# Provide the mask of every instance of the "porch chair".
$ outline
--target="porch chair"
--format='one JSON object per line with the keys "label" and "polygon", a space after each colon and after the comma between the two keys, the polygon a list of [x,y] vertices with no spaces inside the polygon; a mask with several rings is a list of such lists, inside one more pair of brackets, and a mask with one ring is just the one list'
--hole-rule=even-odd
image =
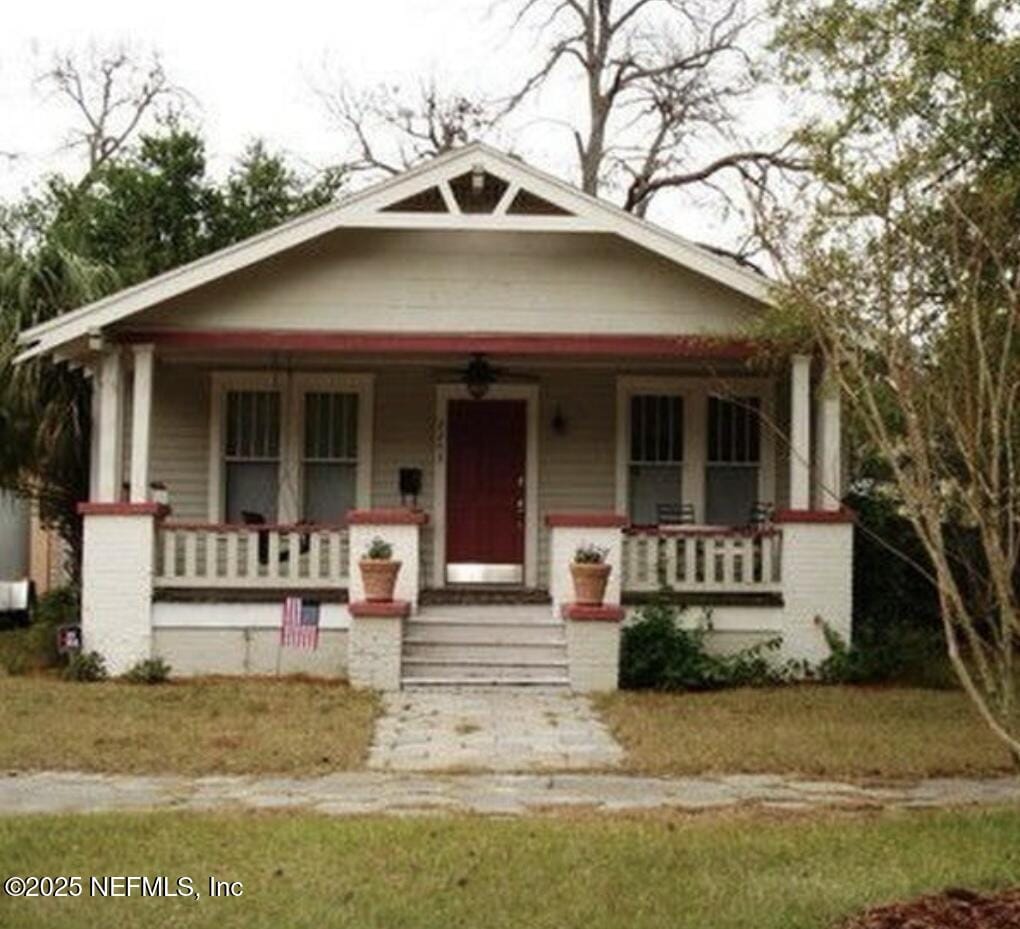
{"label": "porch chair", "polygon": [[770,525],[773,521],[775,507],[772,502],[755,501],[751,508],[749,523],[752,527],[759,528]]}
{"label": "porch chair", "polygon": [[665,503],[656,505],[656,520],[658,525],[689,525],[694,523],[695,519],[694,505],[690,503]]}
{"label": "porch chair", "polygon": [[[260,564],[267,565],[269,558],[269,531],[260,531],[257,533],[258,559]],[[243,523],[248,526],[256,526],[265,525],[266,519],[262,513],[254,511],[241,511]],[[300,537],[299,546],[299,554],[307,553],[310,548],[310,535],[304,532]],[[279,563],[289,561],[290,553],[289,549],[279,551]]]}

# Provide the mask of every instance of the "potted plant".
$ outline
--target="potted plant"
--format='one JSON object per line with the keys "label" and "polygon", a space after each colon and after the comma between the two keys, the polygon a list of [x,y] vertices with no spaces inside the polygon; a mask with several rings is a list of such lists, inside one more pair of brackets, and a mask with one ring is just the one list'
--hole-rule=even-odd
{"label": "potted plant", "polygon": [[365,599],[370,602],[385,602],[392,601],[397,576],[402,562],[392,560],[393,551],[392,545],[381,538],[376,536],[372,541],[359,563],[363,583]]}
{"label": "potted plant", "polygon": [[612,566],[605,562],[609,549],[591,544],[585,544],[576,549],[570,568],[575,592],[575,603],[583,605],[602,605],[606,588]]}

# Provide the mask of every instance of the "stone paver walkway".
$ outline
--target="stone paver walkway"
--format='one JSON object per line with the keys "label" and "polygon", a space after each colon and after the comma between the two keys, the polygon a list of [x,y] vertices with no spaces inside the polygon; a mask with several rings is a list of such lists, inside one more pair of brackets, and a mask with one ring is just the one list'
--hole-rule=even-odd
{"label": "stone paver walkway", "polygon": [[161,809],[192,810],[231,809],[288,809],[336,815],[467,813],[517,815],[530,812],[582,809],[612,812],[668,808],[691,811],[732,808],[741,804],[787,810],[948,807],[966,805],[1020,805],[1020,779],[937,779],[909,785],[874,787],[761,775],[661,779],[610,774],[513,774],[435,775],[370,772],[344,773],[308,779],[260,777],[212,777],[200,778],[113,776],[53,772],[0,776],[0,815],[24,813],[72,813]]}
{"label": "stone paver walkway", "polygon": [[533,688],[462,688],[451,689],[411,689],[385,695],[385,714],[377,722],[368,764],[370,769],[394,771],[537,771],[612,768],[620,762],[624,753],[585,698],[564,690],[544,690]]}

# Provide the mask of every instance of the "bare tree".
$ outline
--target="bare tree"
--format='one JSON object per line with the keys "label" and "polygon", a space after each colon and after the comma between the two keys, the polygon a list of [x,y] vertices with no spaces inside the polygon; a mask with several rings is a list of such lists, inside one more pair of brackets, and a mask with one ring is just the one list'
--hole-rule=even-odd
{"label": "bare tree", "polygon": [[185,92],[170,80],[157,54],[153,53],[146,61],[133,54],[125,47],[103,50],[91,46],[85,53],[65,52],[56,56],[51,67],[40,77],[40,82],[73,107],[81,122],[69,132],[69,147],[85,150],[87,168],[81,183],[87,185],[96,172],[130,141],[148,117],[152,116],[159,104],[180,105],[186,98]]}
{"label": "bare tree", "polygon": [[780,278],[770,336],[810,339],[843,392],[850,412],[890,473],[890,482],[928,557],[938,595],[948,658],[981,716],[1020,764],[1020,228],[1016,221],[1020,192],[1020,125],[1017,120],[1015,75],[1020,49],[1009,14],[996,5],[963,7],[950,23],[940,3],[833,2],[810,10],[791,0],[784,40],[790,76],[802,87],[811,82],[827,102],[831,121],[805,134],[818,167],[810,200],[764,213],[763,228]]}
{"label": "bare tree", "polygon": [[[655,195],[664,190],[715,184],[720,175],[731,172],[758,190],[766,188],[772,171],[802,169],[791,142],[763,149],[743,142],[737,134],[737,104],[747,99],[756,87],[756,73],[745,46],[758,17],[748,14],[740,0],[526,0],[516,10],[515,29],[536,21],[545,46],[542,62],[506,104],[509,110],[545,85],[554,73],[568,68],[581,75],[585,89],[587,123],[572,128],[582,188],[595,196],[616,185],[623,188],[623,208],[643,216]],[[705,153],[722,145],[726,150],[720,154]]]}
{"label": "bare tree", "polygon": [[346,168],[352,171],[396,175],[416,163],[488,135],[498,120],[499,108],[490,101],[440,89],[434,77],[409,90],[399,86],[383,85],[367,90],[357,90],[342,80],[336,81],[332,88],[319,90],[319,95],[335,123],[351,137],[352,150]]}

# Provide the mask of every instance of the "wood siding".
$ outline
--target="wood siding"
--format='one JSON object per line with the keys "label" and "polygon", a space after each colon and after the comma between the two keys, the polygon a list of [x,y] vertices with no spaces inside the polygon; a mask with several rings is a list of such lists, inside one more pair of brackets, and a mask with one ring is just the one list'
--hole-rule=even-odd
{"label": "wood siding", "polygon": [[[611,368],[574,368],[543,366],[513,366],[512,378],[539,384],[538,462],[539,586],[548,584],[549,551],[545,515],[551,512],[611,512],[615,507],[616,377],[622,374],[642,373],[640,368],[619,366]],[[223,365],[158,364],[153,399],[151,479],[167,483],[175,520],[207,520],[210,380],[212,372]],[[434,454],[436,384],[451,378],[450,367],[415,365],[380,365],[374,369],[375,389],[372,506],[385,507],[400,505],[398,474],[400,467],[421,468],[424,477],[419,505],[431,514],[435,495]],[[431,523],[422,532],[424,585],[436,586],[432,575],[434,534]],[[784,507],[787,464],[785,444],[778,440],[775,454],[777,485],[782,489],[775,504]],[[777,390],[777,419],[785,420],[783,390]],[[561,431],[552,425],[558,411],[563,418]],[[336,370],[366,370],[337,362]]]}
{"label": "wood siding", "polygon": [[476,332],[683,334],[740,334],[741,328],[759,309],[753,301],[614,236],[603,234],[341,230],[138,315],[131,320],[131,327],[230,329],[234,328],[455,333]]}

